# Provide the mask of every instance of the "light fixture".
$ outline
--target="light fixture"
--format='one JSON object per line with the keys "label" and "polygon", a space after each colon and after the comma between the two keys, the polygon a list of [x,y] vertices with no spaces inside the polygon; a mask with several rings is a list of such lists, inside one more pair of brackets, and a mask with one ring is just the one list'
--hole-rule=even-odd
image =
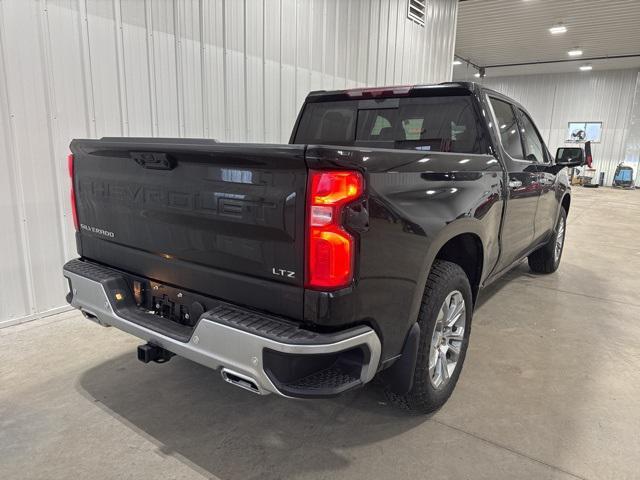
{"label": "light fixture", "polygon": [[592,66],[592,65],[587,64],[579,67],[580,70],[583,71],[591,71],[593,67]]}
{"label": "light fixture", "polygon": [[453,65],[455,66],[463,64],[462,63],[461,61],[456,59],[456,60],[453,61]]}
{"label": "light fixture", "polygon": [[549,28],[550,33],[555,35],[558,34],[566,33],[567,29],[563,24],[558,24]]}
{"label": "light fixture", "polygon": [[576,47],[573,49],[568,51],[568,55],[572,57],[576,57],[581,56],[583,55],[583,51],[578,47]]}
{"label": "light fixture", "polygon": [[479,78],[480,78],[480,73],[478,72],[474,74],[474,77]]}

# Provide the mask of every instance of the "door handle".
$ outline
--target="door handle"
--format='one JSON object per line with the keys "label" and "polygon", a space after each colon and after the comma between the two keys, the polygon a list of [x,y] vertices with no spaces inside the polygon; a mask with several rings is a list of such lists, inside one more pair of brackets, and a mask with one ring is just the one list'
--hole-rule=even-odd
{"label": "door handle", "polygon": [[522,187],[522,181],[518,180],[511,179],[508,183],[509,188],[513,188],[513,189]]}

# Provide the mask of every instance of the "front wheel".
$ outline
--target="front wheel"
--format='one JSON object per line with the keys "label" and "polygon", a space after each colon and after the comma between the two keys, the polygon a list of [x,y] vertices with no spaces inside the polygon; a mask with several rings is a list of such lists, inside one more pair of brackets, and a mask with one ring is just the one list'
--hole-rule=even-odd
{"label": "front wheel", "polygon": [[528,263],[531,270],[536,273],[544,273],[546,274],[555,272],[559,266],[563,250],[566,232],[566,223],[567,215],[565,209],[561,207],[559,217],[556,224],[553,235],[549,241],[543,246],[529,255],[528,259]]}
{"label": "front wheel", "polygon": [[420,340],[412,388],[406,395],[398,395],[391,392],[386,393],[392,402],[408,410],[418,413],[429,413],[441,407],[448,399],[452,393],[459,377],[466,354],[471,326],[472,312],[473,307],[471,289],[468,278],[460,266],[451,262],[436,260],[429,274],[418,318],[420,329]]}

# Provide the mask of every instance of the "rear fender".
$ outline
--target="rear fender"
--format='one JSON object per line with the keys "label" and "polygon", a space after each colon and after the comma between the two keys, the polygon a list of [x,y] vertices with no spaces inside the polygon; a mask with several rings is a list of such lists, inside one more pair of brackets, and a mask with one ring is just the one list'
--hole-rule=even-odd
{"label": "rear fender", "polygon": [[412,318],[417,318],[422,300],[427,279],[437,255],[445,244],[457,236],[464,234],[472,234],[478,237],[482,245],[484,262],[483,263],[480,283],[481,285],[487,271],[490,271],[491,265],[485,265],[489,256],[486,247],[485,237],[481,223],[477,220],[470,218],[461,218],[449,224],[441,230],[437,232],[430,243],[425,256],[424,268],[421,272],[417,285],[412,305]]}

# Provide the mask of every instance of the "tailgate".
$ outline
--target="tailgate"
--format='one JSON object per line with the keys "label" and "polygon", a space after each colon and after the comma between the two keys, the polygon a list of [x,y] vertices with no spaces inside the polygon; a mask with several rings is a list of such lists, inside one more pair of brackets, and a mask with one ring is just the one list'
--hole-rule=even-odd
{"label": "tailgate", "polygon": [[78,246],[82,256],[154,280],[215,297],[296,318],[302,318],[304,247],[305,194],[307,174],[304,159],[304,146],[232,144],[221,144],[204,140],[115,138],[98,140],[74,140],[70,146],[74,155],[75,187],[80,228]]}

